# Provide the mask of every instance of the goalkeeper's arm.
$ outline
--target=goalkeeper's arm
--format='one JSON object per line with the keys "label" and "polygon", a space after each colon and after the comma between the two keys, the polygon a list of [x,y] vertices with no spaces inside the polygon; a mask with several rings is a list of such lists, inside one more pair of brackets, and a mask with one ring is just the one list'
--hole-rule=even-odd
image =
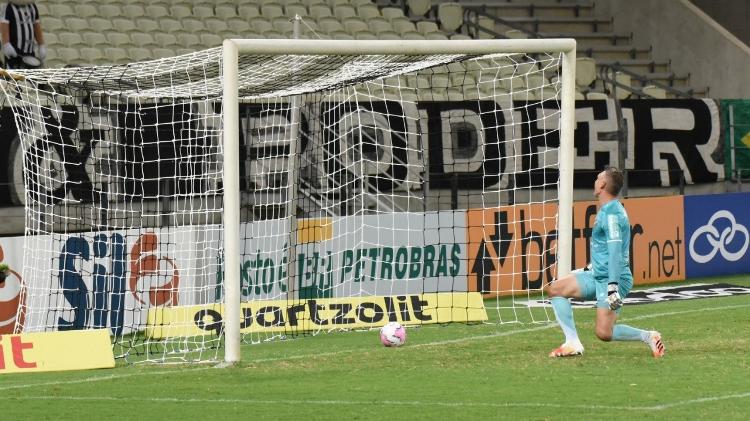
{"label": "goalkeeper's arm", "polygon": [[607,301],[609,304],[611,310],[616,310],[621,307],[623,303],[622,298],[619,293],[619,282],[622,271],[623,257],[621,250],[621,240],[608,240],[608,247],[609,258],[608,263],[608,292]]}

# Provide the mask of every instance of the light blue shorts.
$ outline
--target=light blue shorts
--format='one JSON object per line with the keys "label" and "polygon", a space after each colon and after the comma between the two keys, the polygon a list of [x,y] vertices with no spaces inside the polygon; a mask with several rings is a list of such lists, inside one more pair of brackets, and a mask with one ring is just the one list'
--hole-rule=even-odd
{"label": "light blue shorts", "polygon": [[[609,309],[609,305],[606,299],[608,294],[606,281],[597,281],[593,275],[593,271],[576,270],[572,272],[576,275],[576,280],[581,291],[581,299],[588,301],[596,300],[596,307]],[[620,295],[624,300],[632,288],[633,282],[624,282],[621,280],[618,285]],[[617,310],[618,314],[622,307]]]}

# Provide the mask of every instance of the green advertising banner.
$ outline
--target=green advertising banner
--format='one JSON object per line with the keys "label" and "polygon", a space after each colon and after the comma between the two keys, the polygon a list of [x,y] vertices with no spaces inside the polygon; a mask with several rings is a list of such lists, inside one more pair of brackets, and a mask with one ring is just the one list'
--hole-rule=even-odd
{"label": "green advertising banner", "polygon": [[725,149],[725,168],[727,177],[736,180],[738,176],[743,179],[750,179],[750,99],[732,99],[728,100],[721,100],[722,125],[724,129]]}

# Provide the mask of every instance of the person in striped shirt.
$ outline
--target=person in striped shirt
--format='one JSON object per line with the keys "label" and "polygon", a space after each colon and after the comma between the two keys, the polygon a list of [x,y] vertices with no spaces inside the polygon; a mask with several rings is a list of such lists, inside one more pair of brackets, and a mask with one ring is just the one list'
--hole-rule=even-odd
{"label": "person in striped shirt", "polygon": [[2,38],[3,45],[2,49],[5,57],[5,66],[10,69],[19,68],[38,67],[46,57],[47,52],[40,20],[38,8],[32,0],[13,0],[7,3],[0,4],[0,34]]}

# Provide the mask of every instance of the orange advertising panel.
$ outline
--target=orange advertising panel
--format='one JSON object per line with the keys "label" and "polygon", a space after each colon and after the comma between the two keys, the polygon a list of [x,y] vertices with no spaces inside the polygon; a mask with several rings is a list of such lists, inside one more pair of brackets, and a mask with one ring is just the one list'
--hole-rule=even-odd
{"label": "orange advertising panel", "polygon": [[[469,270],[469,289],[487,294],[508,294],[514,291],[540,288],[553,280],[556,275],[556,204],[533,204],[484,209],[476,209],[467,211]],[[631,225],[630,264],[636,284],[658,283],[685,279],[684,217],[682,196],[630,199],[623,200]],[[573,214],[573,268],[584,267],[590,260],[590,240],[598,209],[596,202],[575,202]]]}

